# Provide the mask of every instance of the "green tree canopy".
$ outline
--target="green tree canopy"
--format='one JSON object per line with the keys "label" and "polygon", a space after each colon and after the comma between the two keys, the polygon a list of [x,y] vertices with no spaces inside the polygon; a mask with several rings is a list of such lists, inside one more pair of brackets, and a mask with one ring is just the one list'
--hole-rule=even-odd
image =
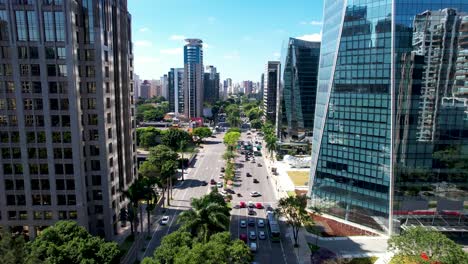
{"label": "green tree canopy", "polygon": [[251,120],[251,127],[255,129],[261,129],[263,124],[263,122],[259,119],[253,119],[255,120]]}
{"label": "green tree canopy", "polygon": [[121,254],[119,247],[115,242],[106,242],[101,238],[90,235],[83,227],[79,226],[73,221],[59,221],[54,225],[47,228],[37,237],[30,244],[31,252],[35,255],[42,261],[47,263],[64,264],[80,264],[84,263],[93,264],[115,264],[119,263]]}
{"label": "green tree canopy", "polygon": [[146,257],[142,262],[142,264],[148,264],[171,263],[181,263],[176,260],[185,255],[190,251],[193,241],[190,233],[183,231],[179,230],[163,237],[161,244],[154,252],[154,257],[152,258]]}
{"label": "green tree canopy", "polygon": [[226,133],[234,132],[241,133],[241,132],[240,128],[234,127],[230,128],[229,128]]}
{"label": "green tree canopy", "polygon": [[286,223],[292,228],[294,241],[295,241],[295,246],[297,246],[298,233],[302,225],[308,224],[312,224],[312,219],[306,210],[307,205],[308,197],[304,195],[298,195],[294,196],[290,196],[282,198],[278,201],[278,207],[275,212],[280,216],[286,217]]}
{"label": "green tree canopy", "polygon": [[191,141],[191,137],[189,133],[183,130],[174,128],[170,128],[172,129],[167,130],[164,135],[163,134],[161,141],[162,139],[163,144],[171,148],[172,150],[177,151],[180,149],[181,144],[186,144]]}
{"label": "green tree canopy", "polygon": [[204,138],[207,138],[211,136],[212,134],[212,132],[210,128],[206,127],[198,127],[194,129],[193,130],[192,134],[195,136],[199,137],[201,142]]}
{"label": "green tree canopy", "polygon": [[402,257],[407,259],[416,260],[422,261],[421,254],[426,254],[430,260],[431,263],[468,263],[468,254],[462,250],[461,246],[460,246],[450,239],[441,233],[436,231],[427,229],[423,227],[411,227],[399,235],[393,235],[388,241],[388,249],[396,252],[396,258]]}
{"label": "green tree canopy", "polygon": [[228,146],[231,150],[237,145],[237,141],[239,140],[241,135],[240,134],[239,132],[228,132],[230,133],[226,133],[223,139],[223,143]]}
{"label": "green tree canopy", "polygon": [[5,264],[34,264],[38,263],[39,264],[43,262],[29,254],[28,253],[28,249],[25,241],[22,235],[13,235],[9,232],[3,229],[0,229],[0,263]]}
{"label": "green tree canopy", "polygon": [[154,105],[150,104],[141,104],[137,106],[136,113],[137,111],[136,118],[138,122],[140,122],[144,121],[144,113],[148,111],[150,111],[156,109]]}
{"label": "green tree canopy", "polygon": [[161,130],[153,127],[145,127],[143,128],[137,128],[136,132],[137,136],[137,144],[142,147],[145,148],[153,147],[157,145],[159,143],[161,135]]}

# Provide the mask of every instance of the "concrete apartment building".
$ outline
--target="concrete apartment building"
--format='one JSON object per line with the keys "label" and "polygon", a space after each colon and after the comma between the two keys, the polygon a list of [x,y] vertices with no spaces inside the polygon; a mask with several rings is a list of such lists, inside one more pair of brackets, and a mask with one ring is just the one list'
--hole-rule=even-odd
{"label": "concrete apartment building", "polygon": [[203,47],[201,39],[184,39],[187,43],[184,47],[184,113],[187,118],[200,117],[203,115],[204,89]]}
{"label": "concrete apartment building", "polygon": [[110,239],[120,232],[119,213],[127,204],[120,190],[126,190],[136,176],[135,128],[133,88],[133,58],[131,38],[131,17],[127,10],[126,1],[15,1],[0,1],[0,112],[0,226],[33,238],[45,228],[62,219],[74,220],[94,234]]}

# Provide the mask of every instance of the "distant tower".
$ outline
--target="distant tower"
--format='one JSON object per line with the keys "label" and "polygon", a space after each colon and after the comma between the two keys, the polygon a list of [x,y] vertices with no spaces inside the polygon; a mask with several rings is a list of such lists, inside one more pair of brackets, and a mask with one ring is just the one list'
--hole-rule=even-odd
{"label": "distant tower", "polygon": [[203,113],[203,109],[204,93],[203,94],[204,86],[203,84],[204,80],[203,57],[202,39],[184,39],[187,43],[184,47],[184,113],[187,118],[197,117],[201,117]]}

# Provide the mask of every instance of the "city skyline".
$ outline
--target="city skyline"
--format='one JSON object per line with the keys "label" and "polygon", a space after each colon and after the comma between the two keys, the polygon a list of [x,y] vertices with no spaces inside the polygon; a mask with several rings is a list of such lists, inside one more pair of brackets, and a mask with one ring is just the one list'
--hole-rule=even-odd
{"label": "city skyline", "polygon": [[[170,69],[183,67],[183,47],[185,38],[198,38],[203,40],[204,60],[206,65],[216,65],[220,73],[229,73],[229,75],[223,74],[224,78],[230,77],[236,83],[246,80],[259,81],[260,75],[263,71],[265,61],[280,60],[282,43],[290,37],[301,38],[307,40],[319,41],[322,19],[322,2],[309,2],[304,0],[296,1],[294,5],[279,2],[269,6],[265,1],[247,2],[241,5],[227,2],[204,1],[202,5],[193,1],[156,1],[140,0],[138,1],[129,1],[129,10],[133,17],[139,17],[132,23],[132,36],[135,53],[135,72],[143,79],[158,79]],[[255,17],[256,22],[250,24],[249,20]],[[259,59],[252,60],[253,56]]]}

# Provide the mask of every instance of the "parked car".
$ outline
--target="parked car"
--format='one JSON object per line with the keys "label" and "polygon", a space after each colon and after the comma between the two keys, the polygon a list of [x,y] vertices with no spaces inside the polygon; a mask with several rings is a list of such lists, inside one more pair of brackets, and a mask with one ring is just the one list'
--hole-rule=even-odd
{"label": "parked car", "polygon": [[229,195],[228,194],[225,190],[221,190],[223,191],[220,191],[220,194],[223,196]]}
{"label": "parked car", "polygon": [[240,223],[240,227],[243,228],[247,227],[247,222],[245,220],[241,220]]}
{"label": "parked car", "polygon": [[218,188],[222,188],[223,187],[223,183],[222,182],[218,182],[217,185]]}
{"label": "parked car", "polygon": [[205,181],[202,181],[201,184],[203,186],[205,186],[209,184]]}
{"label": "parked car", "polygon": [[265,204],[265,208],[267,212],[273,212],[274,211],[273,207],[269,204]]}
{"label": "parked car", "polygon": [[253,218],[249,218],[248,221],[248,225],[251,226],[255,226],[255,219]]}
{"label": "parked car", "polygon": [[240,201],[239,206],[241,208],[245,208],[246,207],[246,203],[244,201]]}
{"label": "parked car", "polygon": [[222,174],[220,174],[219,178],[222,179],[224,178],[224,175]]}
{"label": "parked car", "polygon": [[256,252],[257,250],[257,244],[255,242],[251,242],[250,245],[250,249],[252,252]]}
{"label": "parked car", "polygon": [[242,232],[239,236],[239,239],[245,242],[246,244],[248,241],[247,234],[243,233]]}
{"label": "parked car", "polygon": [[246,177],[252,177],[252,176],[248,171],[246,174]]}
{"label": "parked car", "polygon": [[248,202],[248,207],[252,208],[255,207],[255,204],[251,201]]}
{"label": "parked car", "polygon": [[258,168],[259,167],[262,167],[262,164],[261,163],[257,163]]}
{"label": "parked car", "polygon": [[254,240],[256,240],[257,236],[255,231],[249,231],[249,239]]}
{"label": "parked car", "polygon": [[160,221],[160,225],[167,225],[169,222],[169,216],[163,216]]}
{"label": "parked car", "polygon": [[221,167],[221,172],[225,173],[223,172],[225,172],[225,168],[223,167]]}
{"label": "parked car", "polygon": [[263,207],[262,203],[258,202],[259,203],[256,203],[255,207],[258,209],[262,209]]}
{"label": "parked car", "polygon": [[255,191],[254,191],[249,194],[253,197],[258,197],[262,195],[258,192],[256,191]]}
{"label": "parked car", "polygon": [[259,183],[259,182],[255,177],[253,180],[253,183]]}
{"label": "parked car", "polygon": [[264,231],[259,231],[259,232],[258,236],[260,240],[265,240],[266,239],[266,235]]}
{"label": "parked car", "polygon": [[216,185],[216,181],[213,179],[211,179],[210,182],[211,185]]}
{"label": "parked car", "polygon": [[259,219],[257,222],[257,226],[260,227],[264,227],[265,225],[265,223],[263,219]]}

